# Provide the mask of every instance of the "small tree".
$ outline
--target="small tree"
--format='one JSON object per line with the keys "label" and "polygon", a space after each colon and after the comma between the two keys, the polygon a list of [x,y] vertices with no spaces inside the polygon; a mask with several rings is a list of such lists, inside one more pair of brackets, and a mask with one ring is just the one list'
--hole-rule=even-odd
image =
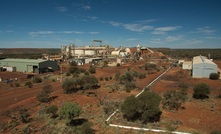
{"label": "small tree", "polygon": [[88,70],[90,74],[95,74],[96,72],[96,68],[94,66],[90,66],[89,70]]}
{"label": "small tree", "polygon": [[57,116],[57,113],[58,109],[56,105],[53,105],[51,106],[46,109],[46,113],[48,114],[52,114],[51,118],[53,118]]}
{"label": "small tree", "polygon": [[121,106],[121,110],[124,116],[127,120],[135,121],[136,120],[140,120],[144,123],[148,122],[152,122],[159,121],[161,114],[161,110],[160,112],[159,105],[161,100],[160,96],[153,92],[147,91],[146,91],[136,98],[137,97],[133,96],[127,97]]}
{"label": "small tree", "polygon": [[194,91],[193,96],[193,98],[199,99],[203,99],[208,98],[208,94],[210,93],[210,89],[209,85],[205,84],[206,83],[203,83],[195,85],[193,91]]}
{"label": "small tree", "polygon": [[52,86],[50,84],[46,84],[45,86],[44,84],[42,91],[38,94],[36,98],[41,102],[46,102],[50,101],[50,95],[52,91]]}
{"label": "small tree", "polygon": [[62,106],[60,110],[59,111],[59,117],[62,118],[66,119],[71,120],[76,117],[80,115],[81,109],[82,109],[77,103],[65,102]]}
{"label": "small tree", "polygon": [[217,73],[211,73],[209,78],[213,80],[218,80],[219,78],[219,74]]}

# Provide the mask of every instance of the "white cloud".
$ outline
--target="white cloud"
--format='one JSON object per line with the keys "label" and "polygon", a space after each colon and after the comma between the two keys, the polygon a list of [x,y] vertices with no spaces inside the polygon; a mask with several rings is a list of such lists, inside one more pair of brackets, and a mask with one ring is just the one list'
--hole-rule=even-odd
{"label": "white cloud", "polygon": [[30,35],[40,35],[53,34],[56,32],[52,31],[38,31],[36,32],[29,32]]}
{"label": "white cloud", "polygon": [[15,31],[12,30],[7,30],[6,33],[11,33]]}
{"label": "white cloud", "polygon": [[212,37],[214,36],[205,37],[208,39],[221,39],[221,37],[214,37],[216,36]]}
{"label": "white cloud", "polygon": [[150,43],[155,44],[161,44],[162,42],[162,40],[160,39],[152,39],[150,42]]}
{"label": "white cloud", "polygon": [[214,33],[216,31],[214,30],[209,27],[203,27],[195,29],[197,30],[197,33],[203,33],[207,34]]}
{"label": "white cloud", "polygon": [[99,34],[99,32],[89,32],[89,34]]}
{"label": "white cloud", "polygon": [[139,39],[136,38],[128,38],[130,39],[126,39],[126,41],[135,41]]}
{"label": "white cloud", "polygon": [[153,27],[152,26],[137,24],[123,24],[122,26],[126,29],[131,31],[138,32],[144,32],[144,31],[152,29]]}
{"label": "white cloud", "polygon": [[83,5],[82,8],[82,9],[87,10],[91,10],[91,6],[87,5]]}
{"label": "white cloud", "polygon": [[161,27],[155,28],[153,32],[151,33],[154,34],[166,34],[166,32],[174,31],[178,29],[182,28],[182,26],[170,26],[166,27]]}
{"label": "white cloud", "polygon": [[109,23],[113,26],[117,26],[116,27],[121,25],[121,23],[112,21]]}
{"label": "white cloud", "polygon": [[97,20],[99,18],[95,16],[88,16],[87,18],[91,19],[92,20]]}
{"label": "white cloud", "polygon": [[177,41],[182,39],[182,36],[169,36],[165,38],[165,41],[170,42],[172,42]]}
{"label": "white cloud", "polygon": [[59,7],[56,7],[56,9],[60,12],[67,12],[68,10],[68,8],[63,6]]}
{"label": "white cloud", "polygon": [[186,44],[191,45],[201,44],[203,42],[201,40],[193,39],[191,40],[187,40]]}

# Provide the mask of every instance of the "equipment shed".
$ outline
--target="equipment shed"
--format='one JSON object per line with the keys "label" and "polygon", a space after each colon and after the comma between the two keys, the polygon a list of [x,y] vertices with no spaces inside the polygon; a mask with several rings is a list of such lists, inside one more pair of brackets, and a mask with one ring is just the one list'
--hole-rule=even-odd
{"label": "equipment shed", "polygon": [[57,63],[57,61],[46,60],[38,59],[3,59],[1,60],[0,61],[0,67],[14,67],[17,69],[15,70],[19,72],[36,73],[42,73],[50,71],[55,71],[59,69],[59,67]]}
{"label": "equipment shed", "polygon": [[204,56],[195,56],[197,57],[193,57],[192,73],[192,77],[195,78],[209,78],[211,73],[218,73],[218,69],[217,65],[206,57]]}

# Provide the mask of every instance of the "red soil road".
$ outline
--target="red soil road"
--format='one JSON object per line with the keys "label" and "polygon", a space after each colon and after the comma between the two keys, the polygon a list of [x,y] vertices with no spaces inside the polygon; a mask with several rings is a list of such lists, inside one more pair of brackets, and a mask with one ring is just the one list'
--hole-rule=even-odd
{"label": "red soil road", "polygon": [[[38,93],[42,90],[42,86],[45,84],[37,84],[39,85],[35,85],[31,88],[22,87],[16,88],[10,91],[5,93],[1,93],[0,96],[0,113],[1,113],[8,110],[16,107],[16,103],[18,103],[29,98],[36,97]],[[53,82],[55,83],[52,83],[52,89],[53,93],[55,91],[61,90],[61,83],[57,82]]]}

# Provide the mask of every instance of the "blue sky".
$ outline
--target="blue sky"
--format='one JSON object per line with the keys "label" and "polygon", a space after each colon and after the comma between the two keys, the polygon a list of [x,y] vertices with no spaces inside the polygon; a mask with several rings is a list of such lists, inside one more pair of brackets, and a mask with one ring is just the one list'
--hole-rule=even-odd
{"label": "blue sky", "polygon": [[94,39],[102,40],[104,45],[109,44],[115,47],[121,46],[128,47],[133,47],[139,44],[143,46],[150,47],[188,48],[221,48],[221,0],[0,0],[0,48],[59,48],[63,45],[68,45],[73,43],[79,46],[91,45]]}

